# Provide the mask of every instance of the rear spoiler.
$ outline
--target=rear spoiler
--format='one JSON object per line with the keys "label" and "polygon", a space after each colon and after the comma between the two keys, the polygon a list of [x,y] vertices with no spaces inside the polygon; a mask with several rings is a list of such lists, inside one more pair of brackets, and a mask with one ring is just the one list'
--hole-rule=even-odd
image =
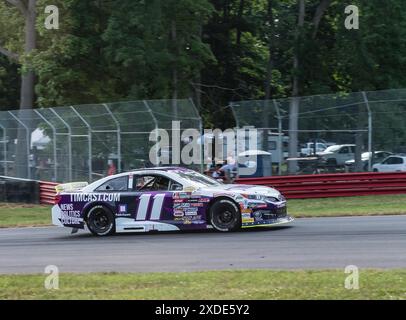
{"label": "rear spoiler", "polygon": [[55,187],[56,192],[58,193],[63,192],[67,192],[78,191],[87,186],[88,184],[88,182],[74,182],[70,183],[60,184]]}

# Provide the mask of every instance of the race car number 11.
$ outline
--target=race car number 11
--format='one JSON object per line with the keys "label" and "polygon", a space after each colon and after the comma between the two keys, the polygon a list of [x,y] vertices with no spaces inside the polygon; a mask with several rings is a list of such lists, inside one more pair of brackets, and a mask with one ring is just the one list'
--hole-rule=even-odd
{"label": "race car number 11", "polygon": [[[148,209],[151,199],[152,194],[144,194],[139,197],[139,204],[136,216],[136,220],[146,220],[147,213]],[[152,212],[151,210],[150,220],[159,220],[160,218],[161,213],[163,204],[165,198],[165,194],[156,194],[155,196],[154,194],[152,201],[153,201]]]}

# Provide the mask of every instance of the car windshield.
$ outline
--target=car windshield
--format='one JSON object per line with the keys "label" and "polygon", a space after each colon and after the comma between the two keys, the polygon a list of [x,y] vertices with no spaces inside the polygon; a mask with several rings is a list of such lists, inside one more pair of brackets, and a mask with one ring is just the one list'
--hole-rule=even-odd
{"label": "car windshield", "polygon": [[326,149],[325,148],[325,152],[334,152],[339,150],[340,148],[340,146],[334,145],[336,146],[331,146]]}
{"label": "car windshield", "polygon": [[209,177],[194,171],[186,171],[176,170],[175,172],[182,178],[204,186],[217,186],[221,185],[221,183]]}

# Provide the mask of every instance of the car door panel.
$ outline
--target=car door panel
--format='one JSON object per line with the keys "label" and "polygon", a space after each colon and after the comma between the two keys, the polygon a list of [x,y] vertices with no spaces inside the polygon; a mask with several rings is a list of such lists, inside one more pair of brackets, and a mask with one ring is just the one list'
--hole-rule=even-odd
{"label": "car door panel", "polygon": [[137,191],[137,201],[135,220],[140,221],[158,221],[166,223],[173,222],[173,192],[168,190],[170,183],[162,185],[162,190],[152,190],[160,188],[155,185],[154,179],[158,178],[169,179],[169,178],[157,175],[149,174],[145,175],[137,176],[134,177],[134,184],[133,188]]}

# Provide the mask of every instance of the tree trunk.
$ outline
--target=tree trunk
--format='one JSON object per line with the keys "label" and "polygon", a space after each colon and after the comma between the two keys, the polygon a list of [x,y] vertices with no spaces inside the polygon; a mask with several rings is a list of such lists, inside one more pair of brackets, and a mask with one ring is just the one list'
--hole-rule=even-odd
{"label": "tree trunk", "polygon": [[269,34],[268,55],[269,53],[267,68],[267,73],[265,83],[265,103],[263,107],[262,118],[262,124],[264,129],[263,132],[263,145],[262,143],[263,150],[268,152],[269,150],[268,135],[269,137],[268,129],[270,125],[269,121],[270,111],[271,86],[272,82],[272,73],[274,65],[274,55],[273,51],[274,43],[273,45],[274,37],[274,29],[273,6],[273,0],[268,0],[268,20],[270,27]]}
{"label": "tree trunk", "polygon": [[313,31],[312,38],[315,39],[318,31],[320,22],[325,12],[331,3],[331,0],[321,0],[321,1],[316,10],[313,20]]}
{"label": "tree trunk", "polygon": [[[35,74],[31,67],[28,65],[25,72],[22,70],[22,76],[20,98],[20,110],[18,114],[19,118],[23,121],[28,128],[28,138],[27,135],[27,129],[20,124],[18,126],[16,156],[16,175],[19,177],[30,178],[30,171],[28,167],[29,145],[29,141],[26,140],[30,138],[31,130],[30,111],[34,106],[34,96]],[[27,9],[25,12],[25,46],[24,51],[26,55],[31,53],[36,47],[36,29],[35,25],[36,19],[36,0],[29,0]]]}
{"label": "tree trunk", "polygon": [[[355,164],[355,172],[362,172],[363,170],[362,156],[363,142],[363,133],[359,130],[355,135],[355,152],[354,156]],[[364,105],[359,104],[358,107],[358,114],[357,129],[362,131],[365,127],[365,113],[363,113],[364,108],[363,110]]]}
{"label": "tree trunk", "polygon": [[[172,72],[172,112],[174,120],[178,120],[178,109],[177,105],[178,93],[178,73],[177,66],[176,62],[173,63]],[[172,40],[175,44],[175,51],[174,56],[178,57],[177,56],[177,43],[176,45],[177,39],[177,33],[176,22],[172,20],[171,27],[171,36]]]}
{"label": "tree trunk", "polygon": [[239,8],[238,10],[237,23],[236,30],[237,28],[236,37],[236,44],[238,48],[240,47],[242,30],[241,31],[241,26],[243,15],[244,10],[245,0],[240,0]]}
{"label": "tree trunk", "polygon": [[272,73],[274,65],[274,54],[273,50],[274,46],[273,41],[274,43],[274,28],[273,7],[273,0],[268,0],[268,20],[270,27],[269,37],[268,50],[269,57],[268,58],[267,71],[267,75],[265,83],[265,100],[269,100],[271,97],[272,74]]}
{"label": "tree trunk", "polygon": [[[298,0],[299,11],[297,28],[295,36],[295,50],[293,60],[293,69],[292,98],[290,106],[289,123],[289,157],[297,157],[298,145],[298,118],[300,98],[299,97],[299,77],[298,73],[300,64],[300,55],[301,35],[304,24],[305,14],[305,0]],[[294,174],[297,170],[297,161],[288,161],[288,170],[289,174]]]}
{"label": "tree trunk", "polygon": [[[198,110],[202,110],[201,100],[202,100],[201,81],[202,81],[201,76],[201,70],[199,70],[196,77],[196,84],[192,87],[194,87],[196,104],[198,109]],[[199,30],[199,38],[201,42],[202,40],[203,33],[203,29],[202,25],[200,25]]]}

